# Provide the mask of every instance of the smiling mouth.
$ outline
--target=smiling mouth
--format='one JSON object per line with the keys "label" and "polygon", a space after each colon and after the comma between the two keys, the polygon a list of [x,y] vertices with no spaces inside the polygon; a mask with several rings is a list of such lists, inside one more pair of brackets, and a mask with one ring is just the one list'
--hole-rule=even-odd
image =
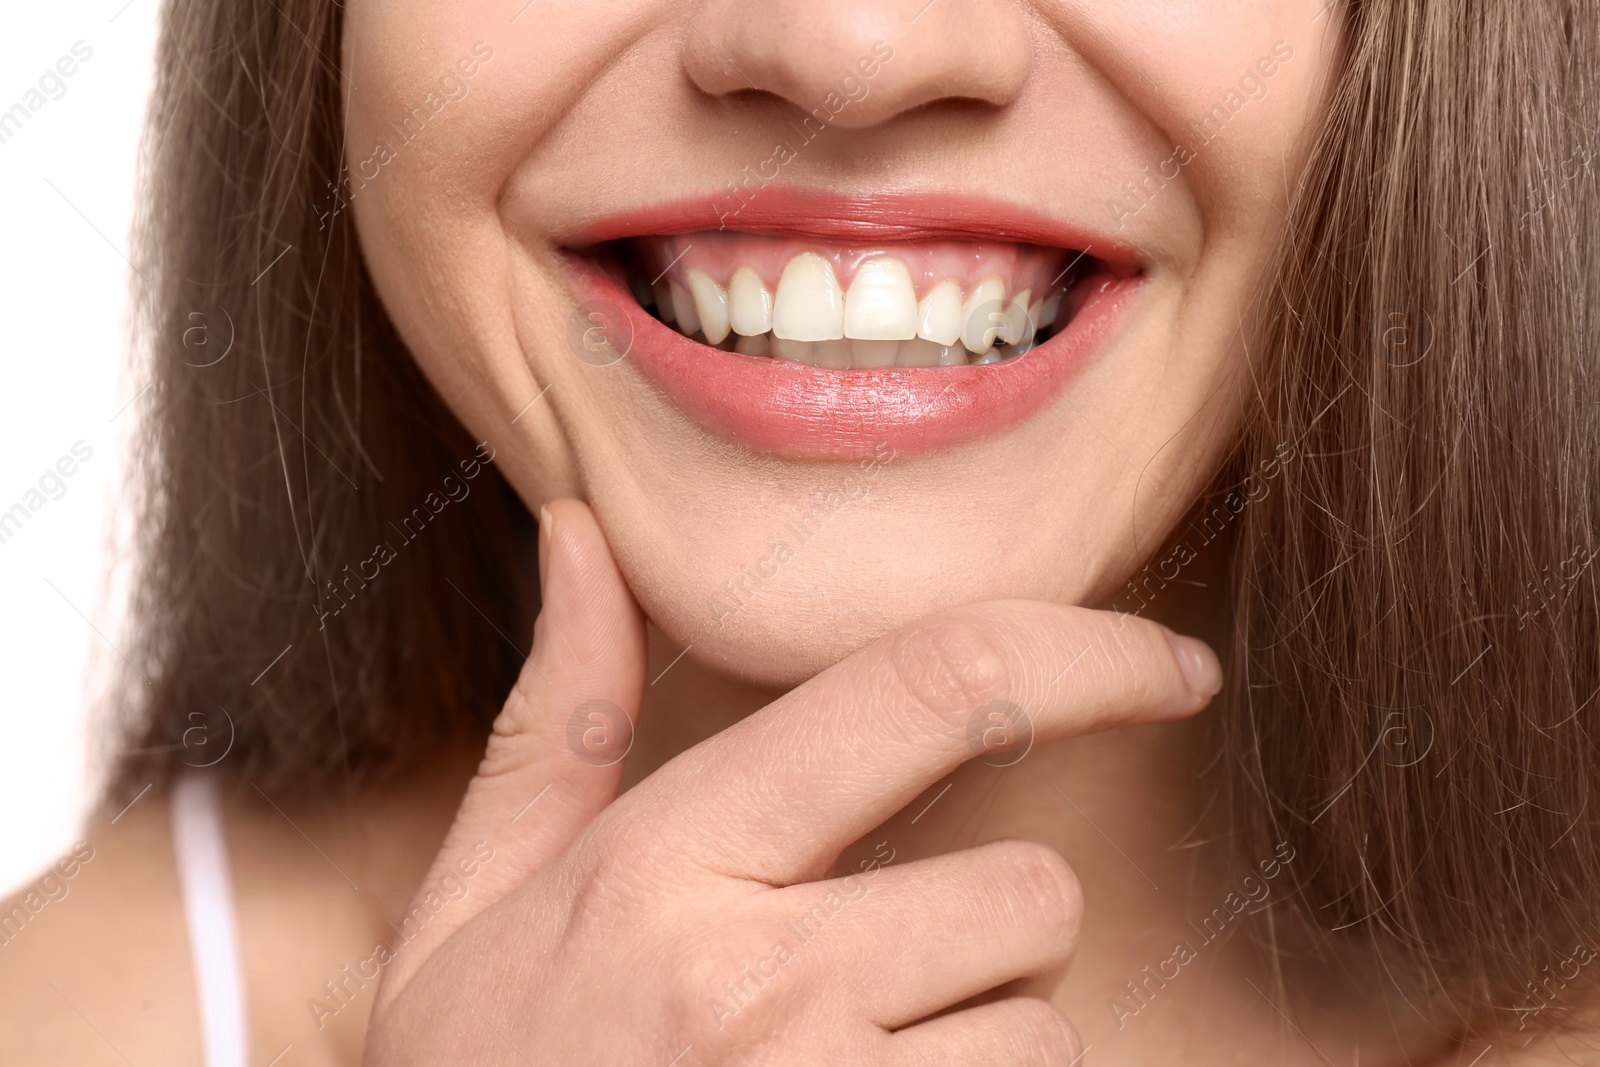
{"label": "smiling mouth", "polygon": [[837,370],[984,366],[1012,361],[1065,329],[1096,290],[1122,274],[1084,251],[1008,241],[935,240],[857,244],[713,231],[621,239],[603,251],[621,269],[636,300],[659,320],[690,339],[720,350]]}
{"label": "smiling mouth", "polygon": [[1006,431],[1045,406],[1110,343],[1144,288],[1145,264],[1140,254],[1108,235],[991,199],[948,193],[834,194],[771,188],[740,208],[734,229],[709,198],[666,202],[590,221],[562,242],[578,301],[568,342],[586,349],[597,330],[607,341],[594,365],[629,367],[699,428],[751,449],[798,458],[837,459],[934,450]]}

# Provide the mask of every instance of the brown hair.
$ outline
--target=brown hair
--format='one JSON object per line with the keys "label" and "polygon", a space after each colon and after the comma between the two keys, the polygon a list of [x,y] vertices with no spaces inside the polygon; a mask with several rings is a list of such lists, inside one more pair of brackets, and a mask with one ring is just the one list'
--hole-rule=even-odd
{"label": "brown hair", "polygon": [[1227,714],[1218,717],[1232,769],[1225,807],[1247,863],[1287,840],[1298,854],[1288,870],[1312,925],[1378,946],[1393,973],[1453,994],[1472,1025],[1513,1024],[1558,992],[1563,1013],[1581,1006],[1575,994],[1543,985],[1578,945],[1600,950],[1600,735],[1600,646],[1595,577],[1600,409],[1592,358],[1600,244],[1594,168],[1600,63],[1594,7],[1556,0],[1510,4],[1451,1],[1359,4],[1351,10],[1325,126],[1303,171],[1255,349],[1271,355],[1244,456],[1290,455],[1265,493],[1241,513],[1236,564],[1236,635]]}
{"label": "brown hair", "polygon": [[[1374,945],[1421,986],[1451,989],[1468,1017],[1507,1012],[1573,943],[1600,944],[1591,888],[1600,883],[1594,696],[1600,688],[1594,579],[1597,397],[1585,364],[1597,280],[1593,151],[1600,57],[1592,11],[1562,0],[1513,4],[1399,0],[1333,7],[1345,40],[1251,345],[1261,405],[1240,446],[1240,471],[1277,457],[1270,484],[1238,514],[1236,643],[1221,728],[1222,816],[1243,862],[1266,860],[1285,841],[1306,926]],[[371,291],[347,212],[323,214],[341,167],[340,10],[332,0],[168,0],[148,149],[149,210],[138,247],[152,370],[140,462],[145,498],[134,660],[151,681],[118,777],[125,790],[197,759],[184,731],[220,707],[235,726],[228,766],[271,788],[345,786],[427,756],[427,740],[485,730],[512,682],[530,626],[526,512],[491,464],[372,580],[348,576],[475,448],[405,354]]]}
{"label": "brown hair", "polygon": [[140,455],[143,542],[133,614],[139,623],[130,657],[149,678],[138,736],[129,746],[118,778],[136,789],[182,763],[207,764],[230,742],[227,766],[269,789],[345,787],[427,751],[427,743],[486,729],[515,679],[531,630],[530,523],[521,503],[403,352],[366,276],[348,210],[326,217],[342,172],[341,84],[336,68],[342,10],[331,0],[279,0],[278,4],[170,0],[165,11],[145,158],[146,209],[136,244],[150,371]]}

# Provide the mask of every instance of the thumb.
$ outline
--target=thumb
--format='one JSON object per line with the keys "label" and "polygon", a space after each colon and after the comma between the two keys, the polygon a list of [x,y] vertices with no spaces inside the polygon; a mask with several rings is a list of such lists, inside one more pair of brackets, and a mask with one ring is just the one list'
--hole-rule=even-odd
{"label": "thumb", "polygon": [[[415,918],[421,906],[429,918],[405,945],[385,983],[391,998],[426,957],[453,932],[557,857],[614,797],[638,715],[646,666],[644,620],[587,505],[575,499],[562,499],[541,508],[539,527],[541,610],[535,625],[532,652],[493,727],[484,757],[466,791],[455,820],[409,911]],[[444,890],[465,884],[468,891],[457,899]],[[402,919],[401,936],[411,931]]]}

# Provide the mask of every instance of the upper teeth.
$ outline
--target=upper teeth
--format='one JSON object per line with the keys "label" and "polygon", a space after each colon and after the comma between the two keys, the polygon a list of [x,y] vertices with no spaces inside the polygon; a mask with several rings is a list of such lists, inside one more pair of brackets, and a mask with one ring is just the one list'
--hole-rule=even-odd
{"label": "upper teeth", "polygon": [[[891,257],[876,257],[859,266],[844,301],[842,333],[845,337],[866,340],[909,340],[917,335],[918,307],[911,276],[899,259]],[[780,282],[780,298],[784,292]]]}
{"label": "upper teeth", "polygon": [[946,280],[938,283],[920,302],[917,327],[917,336],[945,345],[954,345],[961,339],[962,295],[960,288],[952,281]]}
{"label": "upper teeth", "polygon": [[998,278],[988,277],[979,283],[968,295],[961,308],[961,340],[964,346],[974,353],[983,353],[993,346],[1000,333],[1004,320],[998,312],[1003,308],[1002,301],[1004,294],[1003,285]]}
{"label": "upper teeth", "polygon": [[1008,303],[1002,279],[989,275],[966,293],[952,280],[940,280],[918,301],[909,270],[894,256],[877,256],[859,265],[847,292],[842,290],[830,261],[808,251],[789,260],[773,293],[751,267],[738,267],[726,288],[701,269],[688,269],[684,284],[674,281],[653,286],[654,299],[664,321],[675,322],[685,334],[702,332],[709,344],[719,344],[731,333],[752,338],[769,333],[778,340],[812,342],[850,340],[891,342],[919,338],[947,347],[959,343],[974,354],[984,354],[998,344],[1015,346],[1029,344],[1038,329],[1051,323],[1060,305],[1059,291],[1035,301],[1029,288],[1012,295]]}
{"label": "upper teeth", "polygon": [[748,267],[740,267],[734,274],[729,285],[728,294],[730,309],[729,317],[732,331],[742,336],[758,336],[770,332],[773,327],[773,297],[754,270]]}
{"label": "upper teeth", "polygon": [[807,252],[794,257],[786,266],[778,284],[773,310],[773,334],[778,339],[807,341],[844,339],[844,297],[830,263],[818,254]]}
{"label": "upper teeth", "polygon": [[730,333],[730,310],[728,293],[705,273],[699,270],[690,270],[687,274],[687,279],[702,331],[710,344],[719,344]]}
{"label": "upper teeth", "polygon": [[699,309],[695,301],[685,289],[677,281],[671,281],[669,285],[672,307],[679,326],[685,334],[692,334],[699,331],[700,327]]}

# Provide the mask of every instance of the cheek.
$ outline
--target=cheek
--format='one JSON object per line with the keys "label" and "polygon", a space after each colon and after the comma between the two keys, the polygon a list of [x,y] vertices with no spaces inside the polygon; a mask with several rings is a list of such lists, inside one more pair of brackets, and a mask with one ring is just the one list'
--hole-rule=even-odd
{"label": "cheek", "polygon": [[[565,409],[567,422],[598,418],[580,387],[564,387],[529,407],[556,375],[575,373],[563,342],[572,300],[551,281],[561,275],[546,251],[513,244],[497,215],[498,193],[632,30],[624,16],[652,5],[573,3],[537,6],[512,28],[503,4],[472,0],[444,5],[407,1],[354,0],[347,11],[344,47],[347,170],[340,195],[322,208],[350,214],[376,290],[406,347],[440,394],[476,437],[496,445],[512,483],[529,502],[580,491],[571,446],[555,412]],[[453,100],[440,84],[453,77],[462,87]]]}
{"label": "cheek", "polygon": [[[1287,0],[1251,5],[1248,13],[1226,10],[1222,3],[1176,4],[1141,2],[1119,7],[1117,19],[1108,21],[1099,7],[1073,1],[1060,16],[1082,44],[1086,59],[1112,73],[1118,88],[1159,132],[1147,168],[1154,174],[1181,172],[1180,182],[1206,221],[1206,241],[1237,236],[1265,244],[1265,232],[1279,224],[1304,137],[1318,112],[1317,91],[1337,36],[1337,12],[1321,0]],[[1158,211],[1141,210],[1137,221],[1170,224]],[[1137,169],[1126,177],[1139,186],[1144,175]],[[1160,237],[1158,226],[1141,237]],[[1130,57],[1137,57],[1137,70],[1129,70]]]}

